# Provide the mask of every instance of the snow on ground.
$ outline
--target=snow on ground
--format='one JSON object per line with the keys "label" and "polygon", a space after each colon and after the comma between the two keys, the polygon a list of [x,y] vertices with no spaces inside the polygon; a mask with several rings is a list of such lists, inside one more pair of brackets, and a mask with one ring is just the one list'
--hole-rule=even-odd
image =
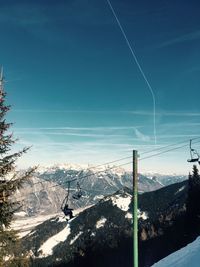
{"label": "snow on ground", "polygon": [[42,253],[40,256],[41,257],[46,257],[53,254],[53,248],[58,244],[65,241],[69,235],[71,231],[70,228],[70,224],[68,224],[64,229],[55,235],[51,237],[46,241],[43,244],[39,249],[38,251]]}
{"label": "snow on ground", "polygon": [[104,198],[106,196],[102,195],[98,195],[94,197],[94,200],[99,200]]}
{"label": "snow on ground", "polygon": [[[66,220],[66,218],[63,213],[59,213],[47,215],[42,215],[35,217],[24,217],[24,213],[22,212],[20,212],[17,214],[19,218],[16,219],[11,225],[11,229],[13,229],[19,231],[19,235],[18,233],[19,238],[21,238],[25,236],[31,232],[34,228],[45,221],[50,219],[54,220],[58,220],[58,222],[65,222]],[[77,209],[73,211],[74,216],[76,216],[78,215],[85,210],[93,206],[94,205],[89,205],[89,206],[82,208]]]}
{"label": "snow on ground", "polygon": [[140,211],[138,208],[138,216],[137,214],[138,219],[142,218],[144,220],[148,219],[148,215],[147,212],[143,211]]}
{"label": "snow on ground", "polygon": [[125,218],[130,219],[134,218],[133,217],[133,215],[129,212],[127,212],[125,216]]}
{"label": "snow on ground", "polygon": [[80,236],[83,232],[82,231],[80,232],[70,241],[70,245],[72,245]]}
{"label": "snow on ground", "polygon": [[18,212],[14,213],[15,216],[19,217],[23,217],[27,216],[27,213],[23,211]]}
{"label": "snow on ground", "polygon": [[88,206],[81,208],[79,208],[73,211],[73,215],[76,216],[78,215],[85,210],[95,205],[88,205]]}
{"label": "snow on ground", "polygon": [[115,205],[120,209],[124,211],[128,211],[131,200],[131,195],[127,194],[125,196],[117,195],[111,197],[111,198],[113,205]]}
{"label": "snow on ground", "polygon": [[30,233],[32,231],[30,230],[28,231],[23,231],[18,233],[17,235],[19,239],[24,237]]}
{"label": "snow on ground", "polygon": [[183,186],[180,188],[179,189],[175,194],[176,194],[184,190],[185,186]]}
{"label": "snow on ground", "polygon": [[36,226],[53,217],[58,214],[52,214],[50,215],[42,215],[35,217],[23,217],[12,222],[11,226],[11,230],[12,229],[19,231],[18,237],[19,236],[21,238],[25,236],[30,233],[32,229],[36,227]]}
{"label": "snow on ground", "polygon": [[198,237],[195,241],[189,244],[185,247],[173,253],[167,257],[154,264],[152,267],[199,267],[200,265],[200,252],[199,254],[200,248],[200,237]]}
{"label": "snow on ground", "polygon": [[[148,217],[147,212],[141,211],[138,209],[138,214],[137,215],[138,219],[142,218],[144,220],[148,219]],[[133,214],[129,212],[127,212],[125,216],[125,218],[129,219],[133,219]]]}
{"label": "snow on ground", "polygon": [[[73,215],[76,216],[78,215],[86,209],[90,208],[90,207],[94,205],[91,205],[83,208],[81,208],[77,209],[73,211]],[[54,220],[58,220],[58,222],[62,222],[66,221],[66,216],[62,213],[60,214],[55,218],[52,219]]]}
{"label": "snow on ground", "polygon": [[107,220],[106,218],[102,217],[101,218],[101,219],[97,221],[96,226],[97,230],[98,229],[104,226],[104,225]]}

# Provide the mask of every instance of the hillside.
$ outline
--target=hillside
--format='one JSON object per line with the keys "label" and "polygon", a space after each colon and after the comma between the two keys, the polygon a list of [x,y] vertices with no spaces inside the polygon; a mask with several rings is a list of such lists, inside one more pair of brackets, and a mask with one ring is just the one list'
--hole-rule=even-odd
{"label": "hillside", "polygon": [[[127,188],[103,199],[98,203],[96,205],[84,210],[68,224],[67,223],[63,216],[57,216],[46,221],[38,226],[30,233],[21,240],[25,250],[31,251],[33,255],[33,266],[48,266],[48,264],[52,264],[54,266],[61,266],[66,263],[71,264],[68,266],[76,266],[77,261],[90,261],[90,265],[81,265],[84,266],[94,266],[95,262],[97,266],[104,266],[102,261],[106,261],[109,267],[109,257],[110,259],[110,265],[113,260],[113,256],[119,254],[122,247],[129,243],[128,255],[127,262],[131,263],[131,242],[132,232],[130,207],[131,201],[131,193]],[[102,258],[102,253],[107,257]],[[100,257],[97,263],[96,257]]]}
{"label": "hillside", "polygon": [[17,212],[15,216],[21,217],[22,215],[26,217],[26,216],[31,217],[29,216],[46,215],[53,214],[59,212],[60,212],[60,207],[64,197],[66,194],[66,190],[60,186],[51,181],[45,181],[40,178],[34,176],[24,183],[22,188],[15,193],[14,198],[14,199],[22,201],[22,207],[19,214]]}
{"label": "hillside", "polygon": [[139,237],[140,235],[139,248],[140,266],[144,266],[146,267],[150,266],[155,262],[189,243],[197,234],[194,229],[194,236],[187,232],[187,226],[186,205],[188,186],[188,180],[183,182],[167,186],[158,190],[140,195],[139,199],[139,203],[140,209],[146,212],[148,216],[148,219],[144,221],[139,221]]}
{"label": "hillside", "polygon": [[[33,258],[33,266],[60,266],[69,266],[74,267],[78,264],[89,267],[98,266],[113,266],[113,261],[115,261],[115,266],[131,266],[132,262],[132,215],[131,211],[132,203],[132,192],[127,187],[109,196],[105,197],[96,204],[84,210],[77,216],[71,220],[69,224],[63,219],[63,216],[56,216],[39,225],[31,232],[21,240],[25,250],[31,251]],[[186,203],[188,186],[187,181],[179,183],[175,184],[160,189],[153,192],[149,192],[139,195],[139,208],[138,212],[139,222],[139,267],[149,267],[156,262],[193,241],[198,235],[197,229],[187,229]]]}

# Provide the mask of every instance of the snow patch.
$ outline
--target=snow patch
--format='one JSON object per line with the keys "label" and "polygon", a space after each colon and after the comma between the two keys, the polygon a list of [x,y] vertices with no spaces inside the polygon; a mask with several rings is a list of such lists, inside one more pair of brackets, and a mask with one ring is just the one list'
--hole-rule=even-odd
{"label": "snow patch", "polygon": [[54,220],[57,220],[57,222],[66,222],[66,220],[65,216],[59,216]]}
{"label": "snow patch", "polygon": [[139,220],[140,218],[144,220],[147,220],[148,218],[148,216],[147,212],[144,211],[140,211],[138,208],[138,212],[137,216]]}
{"label": "snow patch", "polygon": [[96,226],[97,230],[98,229],[104,226],[104,225],[107,220],[106,218],[102,217],[101,218],[101,219],[97,221]]}
{"label": "snow patch", "polygon": [[82,231],[80,232],[70,241],[70,245],[72,245],[80,236],[83,232]]}
{"label": "snow patch", "polygon": [[19,230],[24,229],[22,230],[29,228],[31,229],[38,225],[42,223],[46,220],[51,219],[53,217],[55,217],[55,214],[50,214],[52,215],[43,215],[35,217],[29,217],[17,219],[11,224],[11,228],[15,230]]}
{"label": "snow patch", "polygon": [[[73,211],[73,215],[76,217],[82,212],[87,209],[88,209],[93,206],[95,205],[88,205],[88,206],[81,208],[79,208]],[[65,222],[66,222],[66,218],[63,213],[61,214],[60,214],[54,218],[52,218],[52,221]],[[71,219],[70,222],[72,221]]]}
{"label": "snow patch", "polygon": [[36,230],[32,231],[29,233],[29,236],[31,236],[35,234],[36,232]]}
{"label": "snow patch", "polygon": [[51,237],[46,241],[43,244],[39,249],[38,251],[40,252],[41,250],[42,254],[40,257],[46,257],[53,254],[53,248],[58,244],[61,242],[64,242],[68,237],[71,231],[70,226],[71,225],[67,225],[64,229],[55,235]]}
{"label": "snow patch", "polygon": [[[147,212],[141,211],[138,209],[138,211],[137,216],[139,220],[140,218],[144,220],[148,219],[148,217]],[[129,219],[133,219],[133,214],[129,212],[127,212],[125,216],[125,218]]]}
{"label": "snow patch", "polygon": [[24,232],[19,232],[17,235],[19,239],[24,237],[30,233],[32,231],[22,231]]}
{"label": "snow patch", "polygon": [[129,219],[133,219],[133,215],[129,212],[127,214],[126,212],[125,218]]}
{"label": "snow patch", "polygon": [[27,213],[23,211],[18,212],[14,213],[14,215],[19,217],[23,217],[27,216]]}
{"label": "snow patch", "polygon": [[73,211],[73,215],[75,216],[79,215],[79,214],[87,209],[88,209],[93,206],[95,205],[93,204],[91,205],[89,205],[85,207],[81,208],[79,208]]}
{"label": "snow patch", "polygon": [[124,211],[128,211],[131,200],[131,195],[127,195],[123,196],[119,195],[115,195],[117,196],[112,196],[111,198],[113,205],[115,205],[120,209]]}
{"label": "snow patch", "polygon": [[100,195],[98,195],[94,197],[94,200],[102,199],[106,196]]}
{"label": "snow patch", "polygon": [[185,188],[185,186],[183,186],[180,188],[179,189],[175,194],[175,195],[184,190]]}

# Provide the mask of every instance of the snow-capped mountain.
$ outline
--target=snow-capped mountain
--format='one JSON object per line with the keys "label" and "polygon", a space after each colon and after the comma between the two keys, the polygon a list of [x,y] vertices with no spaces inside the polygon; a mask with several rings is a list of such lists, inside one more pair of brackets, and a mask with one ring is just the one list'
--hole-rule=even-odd
{"label": "snow-capped mountain", "polygon": [[[112,167],[106,166],[102,167],[98,167],[88,166],[90,167],[65,164],[60,165],[55,165],[51,167],[45,168],[40,169],[38,173],[37,172],[37,177],[44,179],[48,181],[52,181],[60,184],[64,187],[68,186],[67,185],[67,181],[75,178],[80,184],[83,190],[86,194],[90,192],[95,192],[95,195],[103,195],[103,193],[108,194],[113,193],[121,188],[126,187],[132,188],[132,174],[126,171],[122,168],[113,166]],[[159,181],[150,179],[143,175],[139,175],[139,191],[143,192],[155,190],[163,186]],[[76,181],[71,184],[72,189],[75,190],[76,186]]]}
{"label": "snow-capped mountain", "polygon": [[[23,194],[27,194],[30,203],[26,205],[28,209],[33,202],[33,207],[38,205],[39,209],[33,213],[37,215],[47,210],[47,207],[55,204],[54,201],[59,203],[58,209],[53,209],[56,213],[60,208],[60,203],[67,191],[59,186],[67,185],[66,181],[75,177],[80,181],[83,193],[82,197],[79,201],[75,200],[72,201],[72,194],[75,190],[76,183],[70,186],[70,193],[69,202],[70,208],[82,208],[81,212],[67,224],[62,215],[56,216],[24,230],[22,241],[24,250],[30,252],[33,258],[34,266],[65,266],[74,267],[78,264],[82,266],[92,267],[98,261],[99,266],[113,266],[113,259],[117,259],[114,266],[129,266],[132,262],[132,189],[132,178],[130,173],[124,172],[120,174],[113,173],[110,169],[97,172],[90,169],[85,169],[73,170],[74,166],[70,169],[62,169],[57,167],[53,169],[44,170],[36,173],[37,177],[34,181],[30,182],[30,193],[25,185]],[[138,198],[139,208],[138,212],[139,224],[139,253],[140,267],[148,267],[191,242],[200,234],[197,228],[193,227],[186,208],[188,193],[188,180],[178,183],[163,187],[157,178],[149,178],[139,175],[139,184],[145,191],[156,186],[161,187],[160,189],[139,194]],[[56,192],[45,192],[53,188]],[[32,190],[36,184],[41,187]],[[106,262],[105,263],[101,254],[105,255]],[[23,212],[27,214],[27,209],[24,208]],[[51,184],[45,188],[44,184]],[[90,205],[87,209],[84,208]]]}
{"label": "snow-capped mountain", "polygon": [[[16,195],[16,199],[23,199],[23,206],[21,210],[25,215],[30,216],[53,214],[59,212],[62,203],[67,194],[67,189],[68,185],[67,181],[77,179],[74,183],[70,183],[69,204],[73,209],[75,209],[97,203],[101,199],[105,196],[111,194],[124,187],[132,188],[132,174],[127,172],[123,168],[117,167],[104,167],[82,166],[71,164],[59,164],[48,167],[40,167],[31,179],[24,184],[23,188],[18,191]],[[139,191],[143,192],[155,190],[163,186],[160,182],[155,179],[150,179],[142,175],[139,175]],[[77,181],[80,183],[83,195],[80,200],[74,200],[72,196],[77,191]]]}
{"label": "snow-capped mountain", "polygon": [[71,170],[82,171],[90,170],[93,172],[102,172],[102,174],[107,171],[110,170],[114,173],[120,175],[121,175],[126,172],[123,168],[118,166],[100,165],[96,166],[91,164],[84,165],[84,164],[63,163],[55,163],[57,164],[46,166],[39,166],[37,170],[38,172],[42,174],[42,173],[47,172],[52,173],[59,169],[65,171],[63,170],[67,171]]}
{"label": "snow-capped mountain", "polygon": [[[95,266],[113,266],[113,258],[120,262],[124,261],[126,266],[130,265],[132,261],[132,251],[131,247],[132,241],[132,227],[131,204],[132,195],[130,189],[124,189],[110,196],[108,196],[101,200],[95,205],[85,209],[67,223],[66,219],[61,215],[54,217],[37,226],[23,238],[21,239],[24,250],[29,251],[33,259],[33,266],[66,266]],[[120,252],[121,250],[126,251],[127,256],[125,260]],[[124,248],[128,241],[128,248]],[[123,266],[117,264],[114,266]]]}
{"label": "snow-capped mountain", "polygon": [[[30,251],[33,256],[34,266],[66,266],[74,267],[79,265],[88,267],[97,266],[113,266],[113,260],[116,266],[131,266],[132,262],[132,190],[125,188],[105,197],[94,205],[82,211],[67,224],[62,215],[56,216],[37,226],[22,239],[24,250]],[[156,262],[192,242],[199,234],[196,228],[192,228],[188,229],[187,224],[189,219],[186,210],[186,206],[188,186],[188,181],[179,183],[168,186],[152,192],[149,192],[139,195],[139,208],[138,212],[139,224],[139,257],[140,267],[149,267]]]}
{"label": "snow-capped mountain", "polygon": [[171,266],[178,267],[189,267],[187,266],[194,267],[199,267],[200,265],[200,252],[199,254],[200,248],[200,237],[197,238],[197,239],[183,248],[173,253],[167,257],[156,263],[151,267],[167,267]]}

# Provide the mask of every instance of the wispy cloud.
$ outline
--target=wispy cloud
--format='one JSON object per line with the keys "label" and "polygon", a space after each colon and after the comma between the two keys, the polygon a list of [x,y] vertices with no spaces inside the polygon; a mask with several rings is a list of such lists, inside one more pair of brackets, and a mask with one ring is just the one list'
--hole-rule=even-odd
{"label": "wispy cloud", "polygon": [[11,111],[15,112],[24,113],[24,112],[35,113],[75,113],[80,114],[84,113],[88,114],[92,113],[97,114],[132,114],[139,115],[150,116],[152,115],[152,111],[140,110],[72,110],[52,109],[54,110],[46,109],[14,109]]}
{"label": "wispy cloud", "polygon": [[[59,110],[31,109],[13,109],[12,112],[19,112],[25,113],[23,112],[38,113],[77,113],[79,114],[84,113],[105,114],[126,114],[144,116],[153,116],[153,112],[152,111],[144,110]],[[182,111],[172,111],[158,110],[156,113],[157,116],[200,116],[200,112]]]}
{"label": "wispy cloud", "polygon": [[28,128],[30,127],[14,128],[17,130],[23,130],[27,131],[38,130],[57,130],[66,130],[83,131],[102,131],[119,130],[125,130],[134,129],[142,126],[99,126],[97,127],[42,127]]}
{"label": "wispy cloud", "polygon": [[[173,116],[182,117],[186,116],[191,117],[196,117],[200,116],[200,112],[181,111],[157,111],[156,114],[158,116]],[[123,111],[121,112],[128,113],[137,115],[152,116],[153,114],[153,112],[151,111],[133,111],[135,110],[131,111],[132,110],[128,111]]]}
{"label": "wispy cloud", "polygon": [[[46,135],[59,136],[69,136],[82,137],[99,138],[107,138],[105,137],[113,138],[120,137],[124,137],[127,135],[119,134],[107,134],[109,135],[101,134],[84,133],[62,132],[45,132]],[[21,134],[41,135],[41,132],[33,131],[17,131],[16,134]]]}
{"label": "wispy cloud", "polygon": [[188,142],[189,142],[189,139],[197,137],[199,137],[200,140],[200,135],[196,134],[162,134],[164,135],[159,135],[158,138],[161,139],[167,139],[169,142],[169,139],[176,139],[185,138],[185,142],[187,138]]}
{"label": "wispy cloud", "polygon": [[178,111],[180,112],[161,112],[160,115],[167,116],[185,116],[192,117],[196,117],[200,116],[200,112],[186,112],[182,111],[184,112]]}
{"label": "wispy cloud", "polygon": [[[121,143],[115,144],[111,144],[100,142],[70,143],[70,142],[63,144],[59,142],[46,142],[44,143],[39,143],[33,146],[29,152],[23,157],[18,162],[20,167],[28,167],[31,165],[51,165],[57,163],[66,163],[89,164],[97,165],[100,164],[104,164],[107,162],[117,159],[129,156],[131,157],[133,149],[137,149],[142,156],[142,152],[145,152],[151,150],[155,147],[148,144],[144,145],[134,144],[135,145]],[[188,154],[188,150],[184,149],[180,149],[180,150],[166,154],[160,156],[155,158],[140,162],[140,171],[146,171],[146,172],[154,170],[154,172],[160,172],[172,170],[188,172],[188,164],[182,164],[186,161]],[[123,166],[129,170],[131,170],[131,158],[117,164],[121,164],[128,163],[127,165]],[[29,141],[24,140],[20,145],[29,145]],[[163,142],[163,143],[157,147],[160,147],[168,144]]]}
{"label": "wispy cloud", "polygon": [[180,43],[187,42],[195,40],[199,40],[200,38],[200,30],[196,30],[198,31],[191,32],[177,37],[170,40],[168,40],[159,45],[159,47],[165,47]]}
{"label": "wispy cloud", "polygon": [[140,131],[138,129],[134,129],[136,137],[140,140],[146,142],[150,141],[150,137],[149,136],[144,134]]}

